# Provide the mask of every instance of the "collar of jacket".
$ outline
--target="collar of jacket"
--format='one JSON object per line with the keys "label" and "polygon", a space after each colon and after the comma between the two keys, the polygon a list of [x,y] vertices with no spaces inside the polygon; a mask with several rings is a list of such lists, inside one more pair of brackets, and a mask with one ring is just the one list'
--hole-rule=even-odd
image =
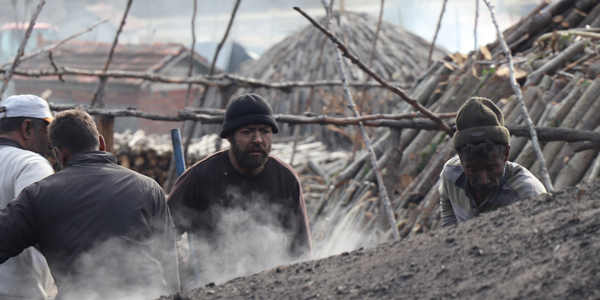
{"label": "collar of jacket", "polygon": [[84,163],[111,163],[116,164],[117,162],[115,155],[109,152],[101,151],[91,151],[79,153],[71,157],[69,161],[68,166]]}
{"label": "collar of jacket", "polygon": [[15,147],[21,149],[25,150],[24,149],[20,144],[13,140],[12,139],[0,137],[0,145],[6,145]]}

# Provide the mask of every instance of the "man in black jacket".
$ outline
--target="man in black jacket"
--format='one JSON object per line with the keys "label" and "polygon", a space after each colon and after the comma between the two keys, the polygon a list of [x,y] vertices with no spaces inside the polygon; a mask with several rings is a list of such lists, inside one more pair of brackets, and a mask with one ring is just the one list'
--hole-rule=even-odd
{"label": "man in black jacket", "polygon": [[162,189],[154,180],[117,165],[114,154],[105,152],[104,140],[98,133],[91,116],[81,110],[70,110],[57,114],[49,126],[49,137],[59,164],[63,170],[25,188],[0,214],[0,264],[30,246],[37,245],[46,258],[58,288],[57,299],[125,299],[135,297],[151,298],[179,291],[179,282],[174,228]]}
{"label": "man in black jacket", "polygon": [[245,94],[234,98],[227,105],[221,136],[230,142],[230,149],[213,154],[192,166],[177,180],[168,201],[178,233],[186,233],[193,238],[191,264],[196,274],[196,286],[199,278],[205,282],[223,282],[234,277],[247,275],[280,265],[311,258],[312,246],[304,199],[297,174],[291,166],[271,154],[271,139],[278,131],[271,106],[258,94]]}

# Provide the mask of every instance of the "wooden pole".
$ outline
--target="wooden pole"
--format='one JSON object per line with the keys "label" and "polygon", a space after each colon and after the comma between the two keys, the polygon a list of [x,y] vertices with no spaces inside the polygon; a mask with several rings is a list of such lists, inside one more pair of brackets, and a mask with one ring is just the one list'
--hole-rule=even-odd
{"label": "wooden pole", "polygon": [[[376,176],[380,195],[382,202],[391,230],[394,240],[399,240],[400,238],[396,225],[396,221],[392,211],[390,201],[386,190],[385,183],[382,176],[381,171],[378,167],[377,158],[375,155],[370,139],[367,134],[362,122],[359,122],[358,125],[370,156],[372,166],[376,171]],[[359,117],[360,115],[356,108],[356,107],[346,81],[346,76],[342,61],[342,57],[340,52],[337,48],[335,49],[336,55],[336,59],[343,85],[343,88],[348,102],[348,106],[354,113],[355,117]],[[331,13],[327,0],[322,0],[322,2],[327,14],[327,25],[331,31],[332,26],[331,17]]]}
{"label": "wooden pole", "polygon": [[542,178],[542,182],[549,193],[553,190],[552,183],[549,176],[543,154],[540,148],[535,128],[523,101],[521,90],[516,81],[514,73],[514,68],[511,51],[508,47],[496,20],[493,7],[489,1],[490,0],[483,0],[489,9],[492,19],[497,31],[498,39],[504,51],[505,56],[509,59],[508,63],[510,80],[511,86],[517,98],[523,117],[525,120],[530,133],[531,139],[537,156],[540,163],[540,171]]}

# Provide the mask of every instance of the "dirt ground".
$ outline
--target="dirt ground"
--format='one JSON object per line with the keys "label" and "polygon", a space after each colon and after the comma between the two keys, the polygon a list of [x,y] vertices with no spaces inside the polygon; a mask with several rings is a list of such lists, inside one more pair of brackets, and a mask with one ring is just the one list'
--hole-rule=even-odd
{"label": "dirt ground", "polygon": [[165,300],[210,299],[458,299],[600,299],[600,182],[597,181],[520,202],[452,228],[446,228],[393,243],[384,244],[372,249],[360,250],[324,259],[285,266],[246,277],[234,279],[224,284],[160,298]]}

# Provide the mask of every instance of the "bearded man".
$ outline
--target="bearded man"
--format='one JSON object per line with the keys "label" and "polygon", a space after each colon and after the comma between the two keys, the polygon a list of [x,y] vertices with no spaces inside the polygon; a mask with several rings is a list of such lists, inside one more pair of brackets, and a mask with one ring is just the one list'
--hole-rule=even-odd
{"label": "bearded man", "polygon": [[215,153],[195,164],[179,177],[168,199],[168,203],[178,233],[192,235],[194,242],[189,248],[196,257],[191,263],[203,282],[221,282],[235,277],[247,275],[280,265],[311,257],[312,249],[305,203],[297,175],[293,168],[278,158],[270,154],[272,135],[277,133],[279,129],[270,106],[267,101],[257,94],[245,94],[234,98],[228,103],[220,136],[229,140],[230,149]]}
{"label": "bearded man", "polygon": [[504,125],[504,118],[500,109],[489,99],[477,97],[473,97],[466,102],[460,110],[456,118],[456,125],[457,131],[453,138],[453,146],[459,155],[450,159],[445,165],[440,175],[441,181],[439,188],[442,225],[446,226],[470,220],[482,213],[488,212],[528,197],[546,193],[546,190],[540,181],[521,165],[508,161],[510,150],[510,133]]}

